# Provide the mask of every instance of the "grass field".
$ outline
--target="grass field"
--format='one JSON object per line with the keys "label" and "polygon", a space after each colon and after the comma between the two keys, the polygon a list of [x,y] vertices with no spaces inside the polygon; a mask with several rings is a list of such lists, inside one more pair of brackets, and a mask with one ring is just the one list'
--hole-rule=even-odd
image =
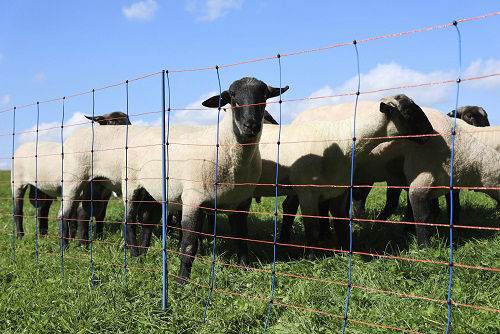
{"label": "grass field", "polygon": [[[128,260],[128,266],[155,270],[141,270],[129,268],[124,280],[121,224],[106,225],[104,241],[113,243],[94,242],[95,280],[92,288],[88,250],[73,243],[65,254],[65,276],[61,276],[61,258],[59,254],[57,223],[51,219],[49,230],[50,237],[39,238],[39,251],[53,255],[40,254],[38,266],[35,261],[35,223],[33,218],[25,218],[25,230],[30,233],[21,240],[15,239],[15,263],[11,246],[11,194],[8,182],[0,182],[0,245],[0,333],[263,333],[269,302],[256,299],[214,291],[205,324],[202,319],[208,292],[206,288],[190,284],[180,287],[169,278],[167,312],[161,311],[161,251],[151,250],[139,260]],[[332,281],[323,282],[282,275],[276,277],[275,300],[281,303],[343,316],[347,287],[332,282],[347,282],[348,257],[329,253],[312,262],[303,259],[303,248],[278,247],[276,268],[278,272]],[[353,260],[352,285],[447,300],[448,265],[354,255]],[[427,333],[443,333],[446,325],[447,304],[358,288],[352,288],[349,308],[349,319],[390,326]],[[413,236],[404,236],[400,225],[373,223],[354,223],[353,250],[403,257],[447,262],[449,255],[447,230],[435,229],[430,247],[419,250]],[[453,302],[500,309],[500,272],[454,267],[454,273],[452,298]],[[273,305],[270,321],[269,333],[340,333],[343,320],[333,316],[287,306]],[[455,229],[454,263],[495,268],[500,268],[500,235],[486,231]],[[215,289],[268,299],[271,291],[271,273],[216,265]],[[461,306],[452,306],[452,333],[498,333],[500,329],[500,313]],[[471,192],[461,192],[462,222],[468,225],[499,226],[500,211],[495,202],[485,195]],[[271,216],[253,215],[249,223],[250,238],[272,240],[273,220]],[[251,267],[270,270],[272,265],[272,246],[260,243],[250,243]],[[208,285],[210,274],[210,254],[205,254],[206,261],[195,260],[191,280]],[[385,200],[383,189],[374,189],[368,200],[368,218],[374,218]],[[236,263],[231,241],[218,240],[218,262]],[[346,333],[384,333],[392,330],[349,321]],[[106,220],[121,221],[123,213],[122,204],[110,203]],[[274,199],[265,199],[261,205],[253,204],[251,211],[273,211]],[[292,243],[303,244],[302,224],[296,221],[292,237]],[[169,270],[176,275],[179,265],[179,257],[169,253]],[[220,215],[217,223],[222,234],[228,233],[225,217]],[[168,248],[176,251],[177,237],[175,233],[168,238]],[[27,202],[23,214],[33,216],[36,210]],[[153,237],[152,246],[161,248],[161,238]],[[390,219],[403,220],[402,208]],[[0,172],[0,180],[10,180],[9,172]],[[441,223],[447,223],[443,199]],[[205,249],[211,250],[212,241],[204,240]],[[51,216],[55,217],[58,207],[57,202],[51,210]]]}

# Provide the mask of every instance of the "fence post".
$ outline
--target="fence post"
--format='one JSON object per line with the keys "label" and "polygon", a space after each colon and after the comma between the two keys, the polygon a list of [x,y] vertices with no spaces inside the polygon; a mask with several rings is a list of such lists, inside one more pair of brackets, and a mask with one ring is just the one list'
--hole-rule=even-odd
{"label": "fence post", "polygon": [[11,183],[12,205],[12,233],[11,244],[12,250],[13,262],[16,263],[15,242],[15,220],[16,222],[15,213],[15,203],[16,199],[14,195],[14,179],[13,175],[15,166],[15,145],[16,111],[16,107],[13,107],[13,112],[12,135],[12,148],[11,171]]}
{"label": "fence post", "polygon": [[271,295],[269,301],[268,312],[265,325],[264,332],[265,333],[269,325],[269,321],[272,309],[275,287],[275,278],[276,256],[277,230],[278,203],[278,181],[279,183],[278,173],[280,150],[280,138],[281,134],[282,114],[282,82],[281,59],[281,55],[278,53],[276,57],[278,61],[279,71],[279,85],[280,89],[279,110],[279,126],[277,142],[276,170],[275,183],[275,197],[274,222],[273,229],[274,227],[273,238],[273,261],[272,265],[271,286]]}
{"label": "fence post", "polygon": [[349,191],[349,257],[347,291],[347,295],[346,297],[344,319],[342,329],[342,334],[344,333],[347,325],[351,287],[352,261],[352,222],[353,204],[352,199],[354,171],[354,161],[356,137],[356,120],[357,106],[359,98],[360,90],[360,76],[359,55],[357,46],[357,42],[355,39],[352,43],[354,46],[356,53],[357,77],[357,88],[354,108],[354,112],[353,133],[351,153],[350,187]]}
{"label": "fence post", "polygon": [[450,161],[450,178],[449,189],[450,195],[449,234],[449,277],[447,297],[447,304],[448,310],[446,332],[448,334],[451,327],[451,308],[452,302],[451,297],[453,276],[452,268],[453,270],[453,248],[452,244],[453,230],[453,174],[455,147],[456,125],[456,120],[461,78],[460,80],[462,63],[461,54],[461,35],[457,25],[457,21],[453,21],[453,24],[456,29],[458,40],[458,77],[456,81],[457,85],[453,125],[451,135],[452,143]]}
{"label": "fence post", "polygon": [[216,70],[218,82],[219,90],[219,97],[217,118],[216,133],[216,174],[214,188],[214,216],[213,239],[212,259],[211,266],[211,275],[209,284],[210,288],[206,303],[204,310],[203,319],[203,323],[205,322],[208,308],[213,290],[214,284],[215,267],[216,245],[217,213],[217,197],[218,175],[218,166],[219,144],[219,131],[220,115],[222,99],[222,94],[220,80],[219,70],[219,66],[215,66]]}
{"label": "fence post", "polygon": [[64,136],[63,129],[64,131],[65,108],[65,97],[63,97],[62,104],[61,133],[60,131],[61,151],[61,207],[60,211],[62,214],[60,218],[59,228],[60,240],[61,267],[61,272],[63,278],[64,276],[64,223],[65,225],[64,216],[64,195],[63,197],[64,181]]}

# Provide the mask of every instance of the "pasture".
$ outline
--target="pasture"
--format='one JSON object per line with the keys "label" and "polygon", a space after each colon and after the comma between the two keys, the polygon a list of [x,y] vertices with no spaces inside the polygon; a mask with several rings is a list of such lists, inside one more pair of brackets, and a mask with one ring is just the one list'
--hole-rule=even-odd
{"label": "pasture", "polygon": [[[151,249],[137,260],[128,258],[126,279],[123,268],[123,237],[121,224],[105,224],[104,240],[93,243],[95,278],[92,288],[88,250],[72,241],[64,256],[65,274],[62,278],[59,251],[58,227],[55,221],[58,205],[54,205],[50,212],[49,237],[39,238],[39,265],[35,265],[35,218],[25,218],[25,230],[29,233],[21,240],[15,239],[15,264],[10,246],[12,229],[9,172],[4,170],[0,175],[0,200],[0,332],[5,333],[150,333],[263,333],[271,289],[272,245],[261,243],[250,243],[250,265],[254,270],[218,264],[215,273],[215,288],[205,324],[201,322],[209,289],[194,284],[178,285],[169,276],[167,312],[161,311],[161,239],[158,233],[153,237]],[[368,256],[354,255],[349,320],[346,333],[377,333],[394,332],[390,329],[369,326],[358,321],[396,327],[424,333],[443,333],[446,327],[447,305],[441,302],[399,295],[395,293],[447,300],[448,265]],[[324,251],[320,258],[310,262],[303,259],[304,249],[280,246],[277,250],[275,300],[281,304],[272,306],[269,333],[340,333],[343,320],[332,315],[343,315],[345,308],[348,257]],[[418,249],[414,236],[405,236],[401,224],[367,223],[354,223],[353,247],[355,251],[415,259],[449,262],[448,229],[434,229],[430,247]],[[500,310],[500,273],[454,266],[452,301]],[[454,233],[454,263],[493,268],[500,268],[500,238],[497,232],[455,228]],[[452,309],[452,333],[496,333],[500,327],[500,313],[455,305]],[[480,193],[461,191],[462,224],[499,227],[500,212],[495,201]],[[273,217],[269,215],[250,215],[248,224],[250,239],[273,240]],[[205,254],[193,264],[191,280],[206,287],[210,281],[212,240],[205,239]],[[226,264],[237,263],[231,240],[217,239],[217,261]],[[384,205],[385,189],[374,189],[368,199],[368,218],[374,219]],[[118,200],[109,204],[106,220],[120,222],[123,218],[123,206]],[[261,204],[253,203],[250,211],[273,212],[275,199],[265,197]],[[303,225],[297,217],[292,235],[292,244],[304,244]],[[179,255],[169,252],[169,272],[178,273]],[[226,217],[218,215],[218,234],[229,234]],[[167,249],[177,251],[177,232],[168,235]],[[439,223],[447,224],[444,198],[440,198],[441,214]],[[35,209],[25,200],[24,215],[35,216]],[[401,206],[391,220],[403,220],[404,211]],[[335,244],[332,240],[322,246],[331,248]],[[400,204],[405,204],[407,196],[401,195]]]}

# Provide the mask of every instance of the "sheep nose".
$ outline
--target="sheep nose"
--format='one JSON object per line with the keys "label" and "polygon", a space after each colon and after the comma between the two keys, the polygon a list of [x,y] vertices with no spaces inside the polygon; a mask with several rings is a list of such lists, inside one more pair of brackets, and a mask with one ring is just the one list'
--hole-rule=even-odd
{"label": "sheep nose", "polygon": [[245,128],[246,128],[252,132],[256,133],[257,132],[260,130],[260,124],[256,122],[249,121],[244,123]]}

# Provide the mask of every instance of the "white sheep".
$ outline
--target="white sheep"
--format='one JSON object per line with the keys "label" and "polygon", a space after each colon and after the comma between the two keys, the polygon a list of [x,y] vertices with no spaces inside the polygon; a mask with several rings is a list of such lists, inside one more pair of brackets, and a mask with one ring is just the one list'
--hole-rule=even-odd
{"label": "white sheep", "polygon": [[[38,206],[39,226],[39,233],[43,235],[47,234],[49,209],[52,203],[61,193],[62,161],[62,147],[60,143],[52,142],[38,142],[38,148],[36,142],[29,142],[19,146],[14,155],[14,169],[11,176],[13,182],[14,212],[17,232],[19,239],[24,235],[23,220],[23,207],[25,191],[30,188],[29,198],[33,206]],[[102,227],[107,203],[110,193],[95,183],[93,187],[93,199],[98,201],[93,204],[94,208],[93,213],[97,221],[96,236],[102,235]],[[71,237],[75,237],[76,220],[83,221],[80,231],[79,244],[88,239],[88,223],[84,223],[90,219],[90,203],[84,201],[84,205],[79,208],[77,216],[73,216],[74,222],[71,226]],[[127,115],[121,112],[113,112],[100,116],[94,116],[94,120],[102,125],[131,124]],[[90,199],[90,188],[87,193],[81,198]],[[86,117],[92,120],[91,115]],[[38,151],[38,159],[35,157]]]}
{"label": "white sheep", "polygon": [[[306,245],[314,246],[319,236],[318,221],[310,216],[318,216],[318,203],[335,198],[339,201],[331,208],[339,217],[345,217],[345,203],[348,192],[346,187],[332,187],[320,185],[349,185],[349,178],[352,154],[351,149],[353,133],[353,118],[348,118],[337,122],[306,122],[282,127],[278,176],[280,184],[305,185],[313,184],[321,187],[300,186],[279,188],[279,194],[297,194],[302,211],[306,236]],[[383,99],[371,106],[370,110],[363,113],[356,120],[355,164],[364,159],[367,154],[382,141],[389,140],[383,138],[376,140],[361,140],[364,138],[383,137],[387,136],[428,133],[432,131],[432,127],[420,108],[407,96],[400,94]],[[275,184],[278,127],[272,126],[265,126],[261,140],[262,174],[259,184]],[[345,249],[348,245],[347,226],[344,222],[335,226],[340,246]],[[274,196],[274,186],[257,186],[254,196]],[[354,108],[354,103],[324,107],[334,112]],[[309,248],[307,256],[312,259],[315,255],[315,249]],[[426,139],[416,138],[419,143]]]}
{"label": "white sheep", "polygon": [[[451,148],[451,131],[454,120],[435,109],[423,108],[433,127],[441,136],[431,137],[428,142],[420,146],[406,140],[395,141],[377,146],[368,156],[363,165],[358,165],[356,172],[356,182],[360,184],[370,184],[377,181],[388,181],[394,185],[410,185],[409,197],[413,212],[414,220],[418,222],[430,222],[432,214],[431,206],[432,200],[449,192],[449,189],[441,188],[428,189],[432,186],[449,186],[449,167]],[[478,140],[476,128],[457,118],[457,125],[455,141],[455,153],[453,177],[454,186],[498,187],[500,180],[499,160],[500,154],[495,148],[499,139],[492,133],[488,136],[481,136],[482,140]],[[421,244],[426,244],[428,240],[428,233],[426,228],[422,226],[417,226],[417,241]],[[495,190],[478,190],[488,194],[498,201],[499,192]],[[407,220],[413,220],[411,216]]]}
{"label": "white sheep", "polygon": [[[216,176],[216,152],[215,141],[217,134],[217,126],[170,126],[168,153],[169,157],[168,164],[169,171],[168,194],[169,210],[176,211],[182,207],[182,226],[184,230],[180,248],[182,253],[179,277],[189,277],[197,245],[196,233],[200,228],[201,207],[212,208],[216,199],[218,209],[232,209],[248,211],[254,187],[250,184],[241,186],[240,183],[257,183],[260,177],[261,165],[258,143],[261,134],[266,100],[286,91],[289,87],[273,88],[254,78],[244,78],[234,82],[220,97],[220,106],[231,104],[231,111],[226,113],[219,126],[218,174]],[[147,194],[157,201],[162,201],[162,158],[161,151],[162,133],[160,127],[118,126],[96,128],[94,134],[95,151],[94,158],[94,177],[105,181],[103,185],[113,191],[122,191],[126,207],[126,221],[131,224],[137,215],[139,208],[138,202]],[[81,152],[91,139],[89,129],[83,129],[70,136],[65,143],[66,156],[64,172],[68,177],[79,180],[88,180],[90,176],[90,153],[70,154],[70,152]],[[247,213],[233,213],[229,218],[234,236],[246,237],[246,226],[240,220]],[[84,182],[68,182],[63,194],[65,201],[78,199]],[[127,229],[127,245],[131,247],[131,256],[139,256],[134,228],[130,225]],[[248,264],[246,243],[237,240],[239,264]],[[219,107],[219,94],[203,102],[206,107]],[[58,216],[69,217],[77,206],[68,204]],[[214,185],[218,176],[217,196],[214,198]],[[128,135],[128,152],[123,149]]]}

